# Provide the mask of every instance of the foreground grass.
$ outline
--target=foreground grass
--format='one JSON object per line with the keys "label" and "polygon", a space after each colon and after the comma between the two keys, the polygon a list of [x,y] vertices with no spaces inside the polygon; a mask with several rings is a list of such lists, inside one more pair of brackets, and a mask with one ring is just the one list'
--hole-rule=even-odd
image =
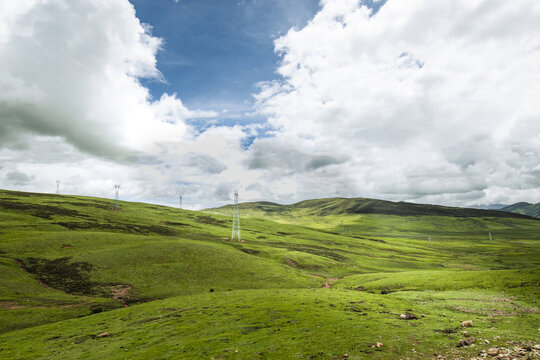
{"label": "foreground grass", "polygon": [[[350,358],[408,358],[424,359],[438,352],[452,358],[471,357],[481,349],[485,338],[493,344],[531,345],[538,336],[540,317],[536,302],[540,297],[540,221],[523,218],[493,217],[410,216],[341,213],[342,200],[320,211],[306,205],[283,211],[264,211],[265,219],[249,216],[262,213],[260,209],[243,209],[243,243],[230,243],[230,217],[145,204],[121,202],[121,210],[113,212],[110,201],[94,198],[0,191],[0,334],[0,358],[125,358],[220,358],[333,359],[348,354]],[[473,319],[475,326],[467,332],[478,339],[476,348],[455,348],[462,337],[459,322]],[[419,320],[400,320],[399,314],[413,312]],[[333,282],[331,289],[320,289],[323,284]],[[385,344],[380,348],[370,347],[377,342]],[[110,337],[96,336],[109,331]]]}
{"label": "foreground grass", "polygon": [[[482,311],[484,307],[504,312],[508,305],[491,292],[468,291],[464,293],[443,292],[434,297],[430,294],[411,293],[406,297],[377,295],[363,292],[326,289],[288,290],[250,290],[194,295],[168,299],[96,315],[82,319],[75,319],[0,335],[2,357],[73,359],[79,358],[98,359],[122,359],[127,356],[134,359],[206,358],[223,359],[319,359],[342,358],[345,353],[352,359],[366,358],[375,359],[407,357],[415,359],[423,359],[441,352],[453,356],[470,356],[487,347],[484,338],[495,345],[507,346],[509,342],[519,339],[521,345],[532,345],[537,337],[537,317],[526,308],[513,311],[520,315],[510,323],[507,317],[495,317]],[[474,326],[468,329],[468,336],[476,336],[478,344],[475,348],[456,348],[458,340],[464,338],[458,325],[464,320],[473,320]],[[419,315],[418,320],[400,320],[399,315],[408,311]],[[458,308],[447,305],[447,300],[455,300],[458,296],[467,304]],[[378,342],[383,344],[381,348],[371,347]],[[106,331],[110,336],[98,337]]]}

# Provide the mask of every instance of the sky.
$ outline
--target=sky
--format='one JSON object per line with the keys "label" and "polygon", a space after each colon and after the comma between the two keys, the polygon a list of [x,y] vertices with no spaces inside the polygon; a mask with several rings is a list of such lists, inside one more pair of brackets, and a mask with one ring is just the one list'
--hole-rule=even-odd
{"label": "sky", "polygon": [[60,193],[113,198],[115,184],[121,184],[120,199],[176,206],[180,194],[185,208],[198,209],[231,203],[234,188],[239,191],[241,201],[269,201],[288,203],[319,197],[363,197],[458,206],[540,201],[540,4],[534,0],[409,0],[238,0],[234,1],[206,0],[8,0],[0,2],[0,188],[36,192],[56,192],[56,179],[60,180]]}

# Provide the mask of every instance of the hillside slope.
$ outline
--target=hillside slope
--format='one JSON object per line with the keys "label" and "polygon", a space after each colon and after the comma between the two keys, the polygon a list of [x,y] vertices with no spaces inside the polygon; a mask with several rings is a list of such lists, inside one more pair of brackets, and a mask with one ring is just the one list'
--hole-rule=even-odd
{"label": "hillside slope", "polygon": [[507,206],[501,209],[501,211],[511,212],[512,213],[516,213],[533,217],[540,218],[540,203],[533,204],[525,202],[522,202]]}
{"label": "hillside slope", "polygon": [[[483,343],[476,348],[455,348],[461,336],[458,330],[460,321],[472,319],[475,325],[470,334],[498,346],[533,346],[540,314],[536,302],[540,295],[540,221],[524,217],[502,217],[404,216],[369,213],[342,213],[339,207],[348,208],[347,202],[310,201],[285,209],[277,204],[263,203],[249,209],[243,204],[241,211],[242,242],[230,242],[232,217],[140,203],[120,202],[120,210],[113,210],[111,200],[87,197],[0,191],[0,359],[22,359],[96,359],[153,358],[324,359],[343,358],[346,353],[349,359],[424,359],[436,352],[451,358],[476,356]],[[410,312],[420,317],[409,322],[399,316]],[[385,343],[381,348],[371,347],[378,342]]]}
{"label": "hillside slope", "polygon": [[[537,339],[538,309],[528,301],[493,291],[468,289],[459,291],[417,291],[397,292],[385,295],[335,289],[275,289],[271,290],[246,290],[224,293],[200,294],[155,301],[109,312],[13,332],[0,335],[0,356],[5,359],[185,359],[328,359],[402,359],[419,360],[443,358],[448,359],[472,359],[491,347],[524,349],[525,358],[510,350],[516,358],[537,359],[540,352],[531,350]],[[475,337],[475,347],[455,347],[461,339]],[[468,335],[461,335],[460,321],[473,320],[473,327],[467,328]],[[415,314],[419,319],[402,320],[399,314]]]}
{"label": "hillside slope", "polygon": [[[291,214],[295,212],[301,212],[307,215],[316,216],[322,216],[346,214],[374,214],[404,216],[441,216],[464,217],[483,217],[506,218],[527,218],[526,214],[521,214],[513,212],[441,206],[439,205],[419,204],[404,202],[394,202],[382,200],[363,198],[329,198],[327,199],[320,199],[308,200],[289,205],[284,205],[268,202],[253,202],[241,203],[239,206],[241,210],[254,211],[269,216],[280,214]],[[206,212],[229,214],[232,210],[232,206],[228,205],[220,208],[207,209]]]}

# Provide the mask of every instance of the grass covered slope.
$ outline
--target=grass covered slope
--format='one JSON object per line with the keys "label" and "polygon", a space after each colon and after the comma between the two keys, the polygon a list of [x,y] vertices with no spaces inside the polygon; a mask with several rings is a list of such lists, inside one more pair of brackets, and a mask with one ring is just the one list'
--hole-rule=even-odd
{"label": "grass covered slope", "polygon": [[[161,300],[91,316],[8,333],[0,335],[2,346],[0,354],[3,358],[120,359],[128,358],[145,359],[341,359],[397,359],[401,358],[426,359],[436,354],[444,354],[450,359],[469,358],[492,346],[506,346],[509,341],[531,348],[537,338],[537,310],[519,300],[491,292],[466,291],[462,292],[407,292],[406,296],[369,294],[365,292],[328,289],[277,290],[248,290],[194,295]],[[476,347],[455,347],[462,337],[460,321],[473,320],[473,327],[467,328],[467,337],[476,337]],[[406,313],[415,314],[419,319],[403,320],[399,316]]]}
{"label": "grass covered slope", "polygon": [[[338,198],[330,211],[325,200],[287,209],[272,203],[262,204],[263,210],[241,203],[243,243],[230,242],[231,216],[182,210],[148,204],[120,202],[120,211],[112,210],[112,201],[105,199],[0,191],[0,352],[0,358],[96,358],[170,358],[223,358],[330,359],[349,354],[349,358],[424,359],[434,353],[470,357],[484,347],[455,347],[462,337],[459,321],[473,320],[475,324],[468,334],[504,346],[510,341],[527,347],[538,337],[539,310],[535,302],[540,296],[540,221],[532,218],[491,216],[395,215],[372,213],[344,213],[334,208],[341,203]],[[401,320],[398,315],[409,312],[416,314],[417,320]],[[378,342],[385,344],[382,348],[370,347]],[[110,336],[97,336],[106,331]]]}
{"label": "grass covered slope", "polygon": [[533,217],[540,218],[540,203],[533,204],[524,202],[520,202],[515,204],[504,207],[499,210],[503,211],[515,213],[516,213]]}
{"label": "grass covered slope", "polygon": [[[405,202],[395,202],[365,198],[329,198],[321,199],[307,200],[290,205],[282,205],[270,202],[253,202],[243,203],[239,205],[240,210],[246,212],[260,216],[292,216],[299,215],[322,216],[348,214],[374,214],[404,216],[437,216],[470,217],[515,218],[527,218],[523,214],[519,214],[502,211],[465,208],[451,207],[436,205],[411,203]],[[206,212],[224,214],[232,214],[232,205],[228,205],[220,208],[208,209]]]}
{"label": "grass covered slope", "polygon": [[318,286],[322,280],[301,273],[284,264],[248,254],[224,243],[221,238],[229,234],[227,222],[194,212],[142,204],[123,203],[120,211],[113,211],[106,200],[64,196],[3,192],[0,204],[0,272],[0,311],[1,315],[0,331],[85,315],[142,301],[202,292],[275,287],[288,288]]}

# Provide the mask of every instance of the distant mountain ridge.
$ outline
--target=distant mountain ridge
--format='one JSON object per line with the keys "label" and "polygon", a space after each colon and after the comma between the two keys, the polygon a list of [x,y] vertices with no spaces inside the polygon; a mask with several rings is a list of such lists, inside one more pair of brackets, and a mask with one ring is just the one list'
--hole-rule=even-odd
{"label": "distant mountain ridge", "polygon": [[[465,217],[489,217],[512,218],[531,218],[526,214],[513,212],[467,208],[451,207],[438,205],[410,203],[406,202],[396,202],[365,198],[326,198],[301,201],[301,202],[289,205],[282,205],[275,203],[263,201],[259,202],[246,202],[239,205],[240,210],[253,210],[267,215],[293,213],[296,211],[301,211],[309,215],[317,216],[321,216],[345,214],[377,214],[403,216],[442,216]],[[232,205],[227,205],[222,207],[213,209],[206,209],[211,212],[227,212],[232,211]]]}
{"label": "distant mountain ridge", "polygon": [[487,204],[485,205],[473,205],[468,207],[475,209],[492,210],[499,210],[510,205],[505,204]]}
{"label": "distant mountain ridge", "polygon": [[503,211],[520,214],[538,218],[540,218],[540,203],[533,204],[526,202],[518,202],[518,203],[501,208],[500,210]]}

